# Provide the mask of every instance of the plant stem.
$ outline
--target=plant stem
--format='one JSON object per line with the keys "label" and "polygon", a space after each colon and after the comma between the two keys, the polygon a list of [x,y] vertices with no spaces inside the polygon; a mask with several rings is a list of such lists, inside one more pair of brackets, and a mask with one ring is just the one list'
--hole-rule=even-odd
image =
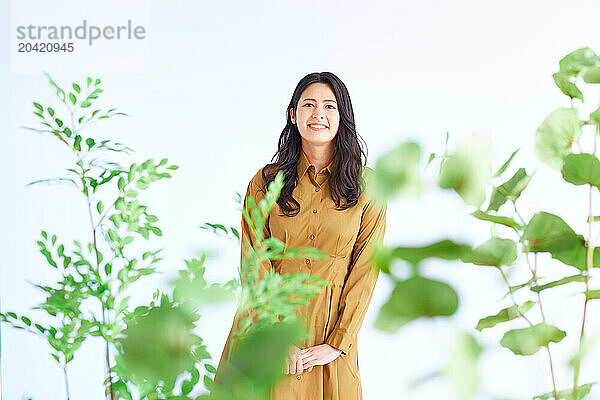
{"label": "plant stem", "polygon": [[[579,344],[579,351],[581,351],[583,345],[585,328],[585,324],[587,312],[587,306],[589,299],[587,295],[589,290],[590,270],[594,261],[594,256],[595,244],[592,237],[593,211],[593,187],[590,183],[588,190],[588,238],[586,258],[586,264],[585,285],[586,293],[584,302],[582,322],[581,326]],[[577,357],[574,369],[573,392],[573,398],[578,400],[578,382],[581,364],[581,357]],[[597,134],[600,134],[600,127],[597,126],[594,133],[593,148],[593,154],[596,153]]]}
{"label": "plant stem", "polygon": [[[94,250],[98,274],[100,273],[100,266],[98,262],[98,256],[96,233],[96,228],[93,219],[92,211],[92,207],[89,196],[87,199],[88,205],[88,211],[91,225],[92,229]],[[112,379],[112,371],[110,363],[110,352],[109,341],[104,337],[106,344],[106,363],[107,373],[110,391],[110,400],[116,400],[115,394],[113,390]],[[107,326],[106,309],[104,302],[102,302],[102,321],[103,325]]]}
{"label": "plant stem", "polygon": [[509,291],[509,295],[514,305],[517,306],[517,313],[518,311],[520,317],[524,318],[530,326],[533,326],[533,323],[523,314],[521,312],[512,292],[510,290],[510,284],[503,270],[499,267],[497,268],[500,272],[503,279],[507,286]]}
{"label": "plant stem", "polygon": [[64,379],[65,383],[66,393],[67,400],[70,400],[70,391],[69,387],[68,376],[66,366],[67,368],[66,362],[63,366],[63,371]]}
{"label": "plant stem", "polygon": [[[553,388],[553,393],[555,400],[558,400],[558,395],[556,385],[556,381],[551,354],[549,344],[545,346],[547,351],[548,356]],[[536,286],[537,284],[537,253],[534,254],[534,264],[532,268],[529,258],[529,254],[525,252],[525,256],[528,267],[532,274],[533,281]],[[546,323],[545,313],[543,309],[541,296],[540,292],[537,292],[538,304],[542,318],[543,322]],[[521,221],[522,224],[526,226],[525,221],[518,211],[517,207],[515,202],[513,202],[514,211]],[[510,291],[510,285],[509,287],[509,293]],[[509,282],[505,279],[507,283]]]}

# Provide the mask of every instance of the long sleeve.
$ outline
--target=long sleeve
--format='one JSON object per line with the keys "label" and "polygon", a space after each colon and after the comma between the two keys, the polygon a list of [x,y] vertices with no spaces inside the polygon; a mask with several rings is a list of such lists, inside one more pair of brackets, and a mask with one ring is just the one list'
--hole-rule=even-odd
{"label": "long sleeve", "polygon": [[352,262],[341,295],[338,311],[338,318],[333,330],[325,342],[346,354],[351,350],[355,342],[373,293],[378,276],[378,270],[372,266],[371,258],[376,244],[379,240],[383,240],[385,232],[387,203],[381,204],[372,199],[365,204],[362,214],[359,232],[352,251]]}

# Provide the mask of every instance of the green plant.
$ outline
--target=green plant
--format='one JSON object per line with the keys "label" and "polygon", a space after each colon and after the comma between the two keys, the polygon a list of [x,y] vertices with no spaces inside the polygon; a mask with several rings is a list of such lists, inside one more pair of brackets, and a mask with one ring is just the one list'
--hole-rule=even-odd
{"label": "green plant", "polygon": [[[444,151],[442,156],[431,154],[427,163],[441,159],[438,184],[441,188],[454,190],[466,204],[475,208],[471,216],[493,224],[492,238],[474,247],[445,240],[421,247],[381,248],[375,256],[377,266],[394,280],[396,286],[388,302],[381,308],[376,324],[378,328],[394,332],[405,324],[418,318],[453,315],[458,307],[456,292],[449,284],[420,277],[419,266],[424,260],[433,257],[493,267],[505,282],[510,305],[479,321],[476,330],[481,331],[512,320],[524,321],[526,327],[507,330],[499,344],[517,355],[525,356],[535,354],[542,348],[546,351],[553,388],[551,392],[535,396],[536,399],[562,399],[579,400],[588,395],[594,382],[579,385],[581,361],[592,344],[584,338],[588,302],[600,298],[600,290],[592,288],[591,269],[600,266],[600,251],[593,236],[593,226],[600,218],[594,214],[593,200],[600,185],[600,161],[597,157],[597,138],[600,133],[600,107],[582,119],[573,99],[585,100],[578,86],[582,81],[592,85],[600,84],[600,58],[590,48],[581,48],[567,55],[559,62],[559,71],[552,76],[558,88],[571,99],[571,107],[556,109],[546,118],[536,131],[535,151],[539,159],[560,172],[565,181],[577,186],[587,185],[588,191],[587,237],[577,233],[560,216],[544,211],[537,212],[527,219],[520,213],[517,201],[533,177],[523,168],[518,168],[509,179],[501,180],[519,150],[514,151],[507,160],[495,173],[491,173],[489,150],[480,140],[474,137],[460,143],[453,152]],[[573,370],[572,388],[557,390],[551,344],[561,342],[567,332],[548,323],[540,292],[562,285],[584,285],[580,293],[583,298],[583,317],[579,333],[579,349],[569,362]],[[393,179],[402,182],[419,181],[419,172],[415,173],[420,159],[420,148],[409,142],[382,157],[377,164],[378,188],[393,187],[388,184]],[[538,253],[547,253],[565,266],[565,277],[544,283],[543,273],[544,265],[538,261]],[[525,282],[511,285],[505,269],[514,264],[520,254],[531,277]],[[389,266],[398,258],[412,266],[413,276],[405,281],[397,279]],[[392,198],[403,191],[403,184],[391,191],[380,190],[376,192],[380,197]],[[537,305],[542,321],[535,322],[525,314]],[[529,289],[529,299],[519,304],[514,293],[524,294],[524,289]],[[581,138],[587,139],[592,145],[585,152]],[[472,398],[474,392],[461,394],[462,398]],[[489,184],[491,188],[489,200],[486,189]],[[487,202],[487,208],[481,208]]]}
{"label": "green plant", "polygon": [[[150,304],[130,309],[128,293],[138,279],[155,273],[161,250],[146,249],[136,255],[132,245],[136,237],[162,236],[162,231],[156,224],[158,217],[148,212],[148,207],[140,202],[140,193],[154,182],[172,176],[167,170],[177,170],[177,165],[167,165],[166,157],[157,163],[152,159],[124,168],[118,161],[102,157],[105,152],[128,154],[132,149],[115,142],[83,136],[84,128],[97,121],[125,114],[113,108],[106,111],[93,107],[102,91],[100,79],[87,78],[85,85],[74,82],[71,90],[64,89],[46,74],[65,110],[33,102],[34,112],[42,127],[26,127],[31,131],[55,137],[73,152],[76,165],[66,169],[68,176],[37,180],[28,184],[51,183],[66,183],[76,188],[85,201],[91,236],[85,241],[73,240],[72,250],[59,241],[56,235],[42,231],[38,246],[48,265],[57,271],[57,282],[49,285],[35,284],[48,295],[43,303],[33,308],[50,314],[53,322],[46,324],[36,322],[32,316],[20,315],[11,311],[0,313],[0,321],[43,337],[51,347],[51,354],[63,371],[67,398],[70,398],[67,368],[84,341],[92,336],[103,340],[106,367],[105,390],[110,399],[187,399],[203,374],[202,386],[211,391],[216,368],[209,363],[211,358],[200,336],[193,334],[201,307],[215,302],[234,299],[236,290],[241,304],[235,319],[241,324],[235,335],[240,351],[225,368],[223,391],[214,395],[224,399],[228,390],[235,392],[246,386],[266,388],[281,376],[273,369],[284,360],[283,350],[302,335],[302,327],[295,317],[294,308],[316,293],[328,282],[303,274],[281,276],[271,271],[264,279],[258,279],[257,266],[267,258],[320,257],[325,255],[315,249],[284,249],[284,244],[276,239],[260,236],[269,210],[273,207],[282,185],[282,175],[270,185],[268,194],[257,205],[251,196],[242,212],[257,239],[256,245],[246,248],[240,281],[233,280],[223,284],[209,284],[204,277],[205,256],[188,260],[176,279],[171,282],[172,292],[156,291]],[[265,346],[275,335],[279,338],[279,352],[263,360],[263,367],[272,373],[262,376],[232,376],[228,370],[246,360],[251,343]],[[176,382],[183,374],[189,374],[177,387]],[[211,228],[226,228],[218,223]],[[238,240],[240,235],[232,228]]]}

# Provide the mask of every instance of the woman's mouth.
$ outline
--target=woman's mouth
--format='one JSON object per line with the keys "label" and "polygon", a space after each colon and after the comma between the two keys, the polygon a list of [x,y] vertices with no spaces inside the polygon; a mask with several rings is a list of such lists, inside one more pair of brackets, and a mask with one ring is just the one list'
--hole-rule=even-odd
{"label": "woman's mouth", "polygon": [[326,130],[327,128],[327,126],[322,124],[309,124],[308,127],[313,130],[317,131]]}

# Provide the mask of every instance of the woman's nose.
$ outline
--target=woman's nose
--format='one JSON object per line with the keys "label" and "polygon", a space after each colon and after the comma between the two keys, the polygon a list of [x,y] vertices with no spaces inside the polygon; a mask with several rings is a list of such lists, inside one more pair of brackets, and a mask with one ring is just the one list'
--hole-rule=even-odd
{"label": "woman's nose", "polygon": [[313,118],[320,119],[322,119],[324,116],[322,111],[317,109],[314,113],[313,116]]}

